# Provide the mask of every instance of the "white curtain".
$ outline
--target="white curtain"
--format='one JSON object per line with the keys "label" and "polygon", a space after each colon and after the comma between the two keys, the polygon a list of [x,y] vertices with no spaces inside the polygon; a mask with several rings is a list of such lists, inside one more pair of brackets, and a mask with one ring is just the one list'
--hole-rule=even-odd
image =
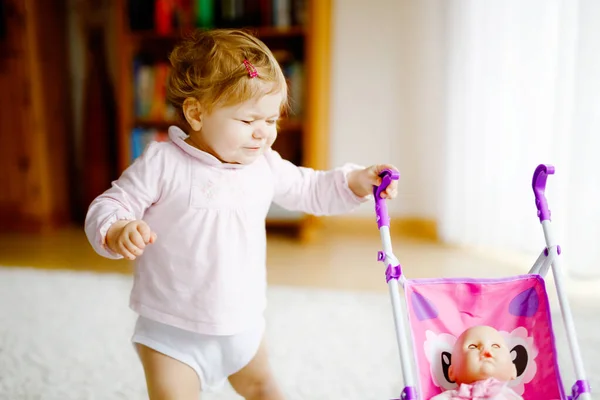
{"label": "white curtain", "polygon": [[556,173],[548,178],[547,196],[552,214],[553,226],[560,241],[567,271],[573,277],[600,277],[600,103],[600,0],[452,0],[444,3],[447,13],[447,57],[448,61],[444,174],[441,204],[440,235],[447,242],[537,255],[544,246],[543,232],[537,218],[531,182],[536,165],[544,163],[554,165]]}

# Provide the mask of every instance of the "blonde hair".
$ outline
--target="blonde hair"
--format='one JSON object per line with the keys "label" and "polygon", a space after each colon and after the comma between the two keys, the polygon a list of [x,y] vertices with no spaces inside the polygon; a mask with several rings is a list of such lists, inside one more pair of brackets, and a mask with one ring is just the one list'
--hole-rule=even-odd
{"label": "blonde hair", "polygon": [[[169,59],[172,66],[167,83],[167,99],[176,109],[180,117],[184,122],[183,109],[184,100],[191,97],[198,100],[205,111],[210,113],[214,108],[237,104],[267,93],[282,93],[282,112],[287,106],[287,83],[281,67],[268,47],[256,37],[242,30],[220,29],[197,30],[188,35],[170,54]],[[252,79],[243,61],[248,60],[256,69],[258,76]]]}

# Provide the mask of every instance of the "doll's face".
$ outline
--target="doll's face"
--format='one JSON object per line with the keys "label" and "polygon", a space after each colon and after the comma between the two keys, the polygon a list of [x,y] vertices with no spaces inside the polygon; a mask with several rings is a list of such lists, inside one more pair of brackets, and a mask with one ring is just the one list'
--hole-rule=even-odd
{"label": "doll's face", "polygon": [[464,383],[469,384],[483,379],[493,378],[503,381],[508,381],[516,378],[516,368],[512,361],[510,352],[502,336],[498,331],[491,327],[487,326],[478,326],[467,329],[458,339],[452,351],[451,364],[448,371],[450,379],[454,381],[458,384]]}

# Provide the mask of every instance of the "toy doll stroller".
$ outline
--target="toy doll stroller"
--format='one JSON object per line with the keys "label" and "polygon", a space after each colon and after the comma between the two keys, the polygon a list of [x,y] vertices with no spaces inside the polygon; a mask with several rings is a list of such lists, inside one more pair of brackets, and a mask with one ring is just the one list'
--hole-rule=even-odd
{"label": "toy doll stroller", "polygon": [[[393,253],[389,229],[390,222],[385,201],[378,196],[394,180],[400,179],[398,172],[387,170],[381,173],[382,183],[374,189],[377,222],[384,250],[378,253],[378,260],[386,265],[386,278],[391,298],[403,377],[405,386],[399,400],[427,400],[445,390],[457,388],[448,375],[452,349],[457,337],[467,328],[474,325],[489,325],[497,329],[506,338],[517,372],[517,378],[509,383],[510,387],[527,400],[591,400],[590,387],[585,375],[569,304],[562,286],[560,248],[552,235],[550,213],[545,195],[547,176],[554,173],[554,166],[540,164],[535,171],[532,184],[539,218],[545,235],[546,246],[528,274],[495,279],[445,278],[427,279],[407,279],[403,274],[399,262]],[[544,278],[551,266],[577,380],[572,387],[570,395],[566,394],[560,376],[548,298]],[[408,317],[414,357],[410,357],[404,314]],[[402,286],[405,297],[404,310],[400,303],[399,285]]]}

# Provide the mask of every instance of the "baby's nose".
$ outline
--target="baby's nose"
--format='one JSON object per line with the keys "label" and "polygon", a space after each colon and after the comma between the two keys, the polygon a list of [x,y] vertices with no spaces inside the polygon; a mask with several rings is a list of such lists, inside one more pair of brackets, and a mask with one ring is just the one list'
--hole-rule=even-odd
{"label": "baby's nose", "polygon": [[260,139],[265,137],[266,135],[265,131],[262,128],[258,127],[255,130],[254,128],[253,137],[258,138]]}
{"label": "baby's nose", "polygon": [[483,349],[482,354],[481,352],[482,356],[482,357],[489,358],[493,357],[492,356],[491,352],[489,350],[485,349]]}

